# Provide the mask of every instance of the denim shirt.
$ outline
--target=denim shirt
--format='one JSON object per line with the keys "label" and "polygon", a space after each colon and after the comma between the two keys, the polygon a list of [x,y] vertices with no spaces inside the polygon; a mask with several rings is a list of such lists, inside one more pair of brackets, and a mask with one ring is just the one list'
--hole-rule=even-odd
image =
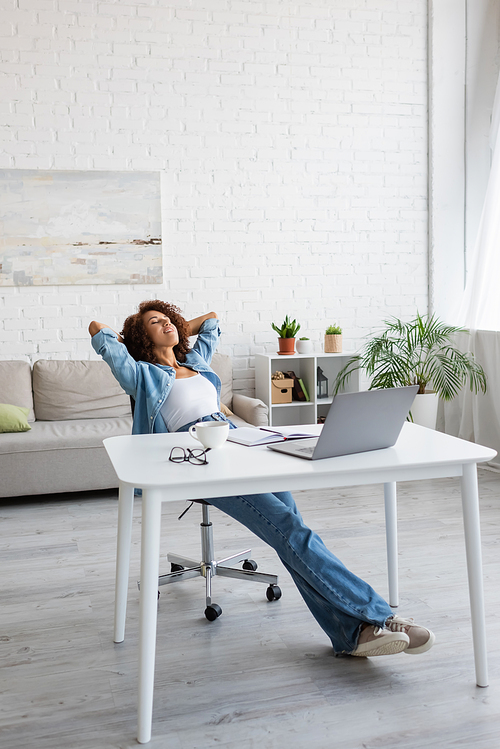
{"label": "denim shirt", "polygon": [[[93,348],[111,368],[113,374],[125,392],[134,398],[135,404],[132,434],[164,433],[168,431],[160,411],[162,406],[168,397],[175,379],[175,370],[169,366],[137,361],[128,353],[126,346],[118,341],[116,333],[109,328],[104,328],[91,338]],[[210,317],[202,323],[194,347],[186,355],[184,365],[206,377],[216,387],[218,404],[220,408],[221,381],[209,365],[220,336],[219,320]]]}

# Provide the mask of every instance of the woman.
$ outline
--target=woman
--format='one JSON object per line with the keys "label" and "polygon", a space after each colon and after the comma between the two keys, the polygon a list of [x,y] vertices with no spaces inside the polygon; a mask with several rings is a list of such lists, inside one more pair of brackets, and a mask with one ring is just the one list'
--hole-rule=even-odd
{"label": "woman", "polygon": [[[366,657],[399,653],[418,654],[431,649],[435,638],[430,630],[393,614],[389,606],[369,585],[349,571],[326,547],[320,537],[305,525],[290,492],[211,498],[210,503],[243,524],[259,537],[274,548],[292,577],[314,618],[330,638],[335,653]],[[107,362],[120,385],[135,401],[133,434],[187,431],[191,425],[201,420],[227,420],[220,410],[220,380],[209,365],[220,335],[217,315],[212,312],[189,321],[184,320],[177,307],[158,300],[141,302],[138,312],[125,320],[122,333],[118,335],[106,325],[93,321],[89,327],[93,348]],[[189,337],[197,335],[193,348],[189,347]]]}

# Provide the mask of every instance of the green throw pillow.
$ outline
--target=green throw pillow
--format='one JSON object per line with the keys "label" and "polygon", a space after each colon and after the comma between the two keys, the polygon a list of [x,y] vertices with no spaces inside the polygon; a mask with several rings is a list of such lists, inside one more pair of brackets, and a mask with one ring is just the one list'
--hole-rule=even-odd
{"label": "green throw pillow", "polygon": [[28,424],[27,417],[29,413],[28,408],[5,404],[0,404],[0,433],[19,432],[29,431],[32,427]]}

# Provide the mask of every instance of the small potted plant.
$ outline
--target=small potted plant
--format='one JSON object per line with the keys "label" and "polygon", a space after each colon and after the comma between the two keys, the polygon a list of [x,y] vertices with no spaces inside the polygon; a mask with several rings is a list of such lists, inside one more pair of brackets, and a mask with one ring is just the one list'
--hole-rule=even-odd
{"label": "small potted plant", "polygon": [[324,349],[325,353],[342,353],[342,329],[337,325],[330,325],[325,332],[325,338]]}
{"label": "small potted plant", "polygon": [[278,355],[289,355],[295,353],[295,337],[300,328],[300,324],[297,323],[295,319],[293,321],[289,319],[288,314],[282,323],[281,327],[277,327],[273,322],[271,326],[278,335],[279,348]]}
{"label": "small potted plant", "polygon": [[313,352],[313,344],[311,340],[307,337],[301,337],[296,343],[297,353],[302,354],[311,355]]}

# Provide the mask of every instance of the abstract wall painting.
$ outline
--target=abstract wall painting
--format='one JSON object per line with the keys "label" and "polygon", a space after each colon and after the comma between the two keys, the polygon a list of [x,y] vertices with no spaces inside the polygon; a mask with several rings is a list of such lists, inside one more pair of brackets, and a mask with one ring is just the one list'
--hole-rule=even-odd
{"label": "abstract wall painting", "polygon": [[163,281],[161,226],[160,173],[128,172],[12,170],[0,170],[0,286],[81,285],[108,284],[155,284]]}

